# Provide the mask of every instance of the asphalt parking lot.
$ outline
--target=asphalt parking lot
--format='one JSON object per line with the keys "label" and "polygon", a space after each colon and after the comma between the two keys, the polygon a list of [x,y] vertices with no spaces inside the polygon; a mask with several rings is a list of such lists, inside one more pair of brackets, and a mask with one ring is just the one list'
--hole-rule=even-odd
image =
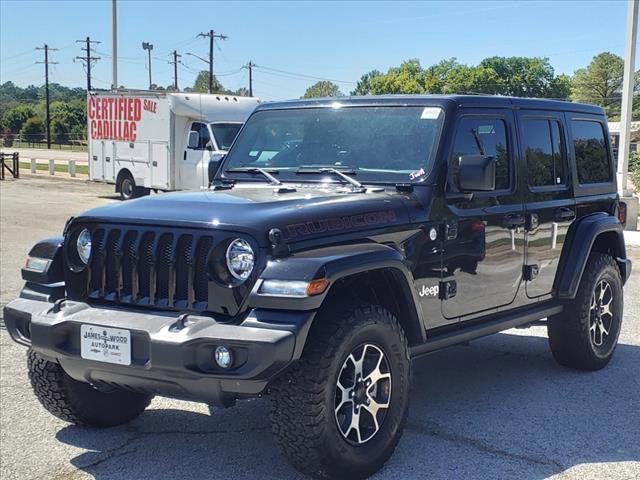
{"label": "asphalt parking lot", "polygon": [[[608,369],[594,373],[575,372],[556,365],[549,352],[544,326],[510,331],[434,354],[416,364],[410,419],[397,451],[376,478],[485,479],[640,479],[640,295],[640,248],[629,249],[636,266],[625,292],[625,317],[619,347]],[[34,398],[26,375],[25,349],[13,343],[0,322],[0,478],[5,479],[72,479],[263,478],[300,478],[273,446],[268,418],[268,398],[242,402],[232,409],[216,411],[209,416],[207,406],[157,397],[146,412],[129,425],[101,431],[70,426],[48,414]],[[111,186],[56,179],[25,177],[19,180],[7,180],[0,185],[1,221],[1,304],[16,297],[22,285],[19,269],[31,245],[40,238],[59,234],[67,218],[93,206],[116,200]]]}

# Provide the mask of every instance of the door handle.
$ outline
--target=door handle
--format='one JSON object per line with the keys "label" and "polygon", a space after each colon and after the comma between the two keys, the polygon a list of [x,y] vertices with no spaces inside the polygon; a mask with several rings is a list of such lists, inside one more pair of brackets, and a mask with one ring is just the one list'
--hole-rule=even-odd
{"label": "door handle", "polygon": [[525,224],[525,216],[522,214],[510,214],[503,217],[503,228],[512,229],[523,227]]}
{"label": "door handle", "polygon": [[570,208],[564,207],[560,207],[562,208],[558,208],[555,212],[555,220],[558,221],[571,221],[575,219],[576,215],[574,210]]}

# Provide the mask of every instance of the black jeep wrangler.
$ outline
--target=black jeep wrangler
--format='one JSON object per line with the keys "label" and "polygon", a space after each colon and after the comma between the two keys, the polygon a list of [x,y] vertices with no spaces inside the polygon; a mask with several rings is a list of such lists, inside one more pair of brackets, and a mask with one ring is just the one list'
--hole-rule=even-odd
{"label": "black jeep wrangler", "polygon": [[273,436],[295,468],[318,477],[365,477],[379,470],[397,445],[407,417],[413,359],[442,348],[547,318],[550,348],[558,363],[587,371],[603,368],[614,354],[623,316],[623,285],[632,271],[623,240],[624,205],[619,202],[606,120],[602,108],[565,102],[476,96],[391,96],[284,102],[260,105],[248,119],[207,191],[165,194],[93,209],[67,223],[62,236],[42,241],[31,250],[22,274],[26,283],[19,297],[5,307],[5,322],[14,340],[27,346],[29,374],[36,396],[49,412],[72,423],[103,427],[121,424],[141,414],[154,394],[189,399],[225,407],[242,398],[268,394],[272,400]]}

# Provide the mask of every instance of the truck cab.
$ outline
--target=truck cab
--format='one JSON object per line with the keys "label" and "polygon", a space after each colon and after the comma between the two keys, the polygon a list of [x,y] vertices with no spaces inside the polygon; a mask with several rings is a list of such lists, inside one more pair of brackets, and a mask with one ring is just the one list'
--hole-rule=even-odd
{"label": "truck cab", "polygon": [[208,123],[200,121],[193,121],[190,126],[183,155],[183,161],[179,163],[179,169],[178,176],[182,189],[200,189],[208,186],[210,174],[215,173],[220,161],[225,155],[242,126],[242,122],[216,122]]}

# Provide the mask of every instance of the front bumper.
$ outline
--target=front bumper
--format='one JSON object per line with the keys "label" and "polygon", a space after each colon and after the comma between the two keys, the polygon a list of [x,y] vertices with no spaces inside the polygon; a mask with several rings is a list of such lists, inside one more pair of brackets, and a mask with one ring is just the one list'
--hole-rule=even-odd
{"label": "front bumper", "polygon": [[[81,302],[65,301],[55,304],[19,297],[4,308],[5,323],[12,338],[17,342],[30,347],[52,361],[57,361],[72,378],[92,384],[99,388],[103,386],[131,389],[151,394],[200,401],[228,407],[239,396],[253,396],[262,392],[271,379],[299,357],[315,312],[303,312],[264,310],[252,310],[240,325],[223,324],[208,316],[194,315],[181,316],[170,312],[135,311],[93,306]],[[83,359],[80,355],[80,327],[84,324],[131,330],[131,365],[125,366]],[[236,360],[231,369],[225,370],[217,366],[213,359],[213,352],[221,344],[233,350]]]}

